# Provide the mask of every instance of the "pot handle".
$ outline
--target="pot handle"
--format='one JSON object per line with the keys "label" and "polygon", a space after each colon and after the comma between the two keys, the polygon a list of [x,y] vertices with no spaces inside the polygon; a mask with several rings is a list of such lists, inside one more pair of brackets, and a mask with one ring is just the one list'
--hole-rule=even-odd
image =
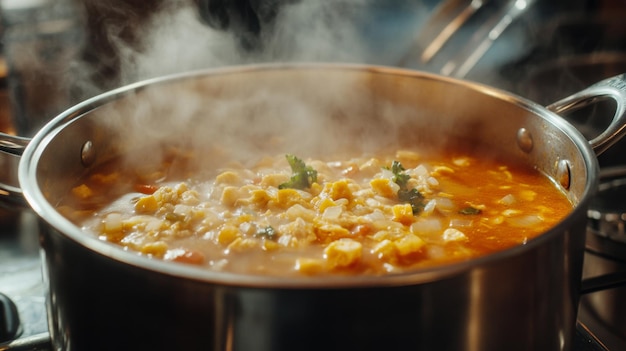
{"label": "pot handle", "polygon": [[615,101],[617,106],[612,120],[608,127],[599,135],[589,142],[597,155],[601,154],[608,149],[623,137],[626,133],[626,73],[601,81],[581,91],[552,104],[548,105],[546,108],[558,114],[570,111],[575,111],[603,100],[611,99]]}
{"label": "pot handle", "polygon": [[26,206],[26,202],[20,189],[17,174],[17,170],[20,157],[30,141],[29,138],[0,133],[0,169],[3,169],[0,172],[0,207],[12,207],[15,205]]}

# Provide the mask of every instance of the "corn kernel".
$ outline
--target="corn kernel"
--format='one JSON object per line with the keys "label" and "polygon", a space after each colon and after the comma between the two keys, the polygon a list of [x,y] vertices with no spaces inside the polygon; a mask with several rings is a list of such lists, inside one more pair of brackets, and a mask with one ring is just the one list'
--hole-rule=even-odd
{"label": "corn kernel", "polygon": [[380,259],[387,262],[395,260],[397,257],[397,250],[396,246],[392,241],[385,239],[378,243],[373,247],[372,252],[374,254]]}
{"label": "corn kernel", "polygon": [[382,178],[376,178],[370,181],[370,185],[375,193],[384,197],[391,198],[395,197],[397,193],[395,189],[394,184],[391,180]]}
{"label": "corn kernel", "polygon": [[519,194],[520,198],[525,201],[534,201],[537,195],[537,194],[535,191],[531,190],[521,190]]}
{"label": "corn kernel", "polygon": [[328,263],[331,268],[339,268],[348,267],[360,261],[362,254],[362,245],[360,242],[347,238],[343,238],[332,242],[324,249],[324,255]]}
{"label": "corn kernel", "polygon": [[312,195],[316,196],[322,192],[323,188],[324,187],[320,184],[316,182],[312,184],[311,184],[308,190]]}
{"label": "corn kernel", "polygon": [[302,200],[300,193],[294,189],[280,189],[277,194],[275,204],[281,208],[288,208],[298,203]]}
{"label": "corn kernel", "polygon": [[73,188],[72,190],[72,194],[77,197],[81,199],[86,199],[92,196],[93,195],[93,191],[86,185],[84,184],[80,184],[82,185]]}
{"label": "corn kernel", "polygon": [[115,183],[119,179],[120,173],[118,172],[112,172],[112,173],[105,175],[101,173],[98,173],[91,176],[90,179],[96,182],[103,184],[111,184]]}
{"label": "corn kernel", "polygon": [[351,200],[353,197],[351,190],[349,189],[349,185],[347,180],[343,179],[332,183],[327,183],[325,188],[328,192],[330,197],[334,200],[343,199]]}
{"label": "corn kernel", "polygon": [[233,218],[230,222],[237,225],[248,222],[252,222],[254,218],[255,217],[251,214],[247,213],[241,213],[243,214],[239,214],[237,217]]}
{"label": "corn kernel", "polygon": [[410,234],[403,237],[396,241],[395,240],[395,245],[399,255],[402,256],[406,256],[415,253],[419,252],[423,247],[425,243],[422,239],[415,235]]}
{"label": "corn kernel", "polygon": [[295,262],[295,270],[301,273],[310,275],[320,273],[324,268],[325,262],[319,259],[303,258],[298,258]]}
{"label": "corn kernel", "polygon": [[315,234],[320,241],[324,242],[328,242],[336,240],[342,238],[350,237],[351,233],[345,228],[339,225],[331,224],[324,224],[320,225],[316,225],[314,228]]}
{"label": "corn kernel", "polygon": [[277,249],[280,248],[280,243],[279,245],[276,241],[270,240],[263,240],[262,247],[263,250],[266,251],[272,251]]}
{"label": "corn kernel", "polygon": [[146,244],[141,247],[140,252],[144,254],[152,255],[156,257],[163,257],[168,249],[168,245],[165,242],[161,241],[157,241],[155,242]]}
{"label": "corn kernel", "polygon": [[260,186],[265,187],[277,187],[281,184],[286,182],[289,180],[289,176],[286,174],[269,174],[264,176],[263,176],[260,183]]}
{"label": "corn kernel", "polygon": [[231,243],[240,236],[240,232],[238,228],[230,225],[224,225],[219,231],[216,238],[219,244],[223,245],[227,245]]}
{"label": "corn kernel", "polygon": [[236,173],[232,171],[226,171],[216,176],[215,183],[217,184],[221,184],[236,185],[241,183],[241,177]]}
{"label": "corn kernel", "polygon": [[228,245],[227,250],[230,251],[235,251],[239,252],[256,248],[260,246],[260,241],[255,239],[248,238],[244,238],[238,237],[240,238],[236,238],[233,242]]}
{"label": "corn kernel", "polygon": [[146,196],[139,198],[139,199],[135,204],[135,210],[140,213],[152,213],[158,210],[159,206],[158,202],[157,201],[154,196]]}
{"label": "corn kernel", "polygon": [[268,202],[274,199],[272,197],[267,191],[263,190],[259,189],[260,190],[255,190],[251,191],[250,203],[254,204],[258,206],[263,207],[267,206]]}
{"label": "corn kernel", "polygon": [[397,204],[392,207],[393,219],[394,221],[402,223],[406,225],[410,224],[414,221],[414,217],[412,208],[410,204]]}
{"label": "corn kernel", "polygon": [[326,197],[322,199],[316,203],[316,206],[320,214],[324,212],[326,208],[336,206],[336,202],[331,199]]}
{"label": "corn kernel", "polygon": [[227,206],[234,206],[241,196],[239,189],[239,188],[231,186],[226,186],[223,190],[222,195],[220,199],[221,203]]}

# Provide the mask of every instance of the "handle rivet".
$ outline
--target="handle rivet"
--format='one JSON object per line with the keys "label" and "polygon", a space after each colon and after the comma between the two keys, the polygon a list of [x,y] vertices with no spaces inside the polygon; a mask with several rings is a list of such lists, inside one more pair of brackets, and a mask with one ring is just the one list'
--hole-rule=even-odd
{"label": "handle rivet", "polygon": [[567,190],[570,188],[571,174],[571,169],[569,161],[565,160],[561,160],[557,162],[556,178],[558,182],[563,188]]}
{"label": "handle rivet", "polygon": [[88,167],[92,165],[95,162],[96,158],[96,154],[95,149],[92,142],[90,141],[86,141],[83,145],[81,149],[81,161],[83,165],[83,166]]}
{"label": "handle rivet", "polygon": [[520,149],[525,152],[528,153],[533,149],[534,142],[533,141],[532,135],[528,130],[524,128],[520,128],[517,133],[517,142]]}

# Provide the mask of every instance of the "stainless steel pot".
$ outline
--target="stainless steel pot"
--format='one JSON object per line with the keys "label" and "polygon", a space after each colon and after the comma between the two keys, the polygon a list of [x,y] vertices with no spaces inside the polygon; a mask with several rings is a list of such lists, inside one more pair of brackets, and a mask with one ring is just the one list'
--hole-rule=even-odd
{"label": "stainless steel pot", "polygon": [[[109,92],[75,106],[52,120],[28,142],[19,164],[19,189],[44,225],[41,237],[45,279],[49,287],[49,324],[54,347],[59,350],[108,349],[255,350],[388,349],[457,350],[570,350],[573,341],[580,290],[587,206],[598,184],[597,156],[624,134],[625,83],[623,75],[603,82],[547,108],[490,87],[420,72],[384,67],[324,64],[299,64],[237,67],[191,73],[145,81]],[[221,146],[228,158],[246,159],[251,153],[288,151],[303,155],[334,152],[342,147],[358,145],[374,148],[406,141],[436,148],[461,144],[531,165],[552,177],[576,206],[561,223],[527,244],[471,261],[408,273],[378,277],[318,277],[288,278],[234,275],[149,259],[93,238],[62,216],[54,206],[69,192],[75,181],[100,163],[119,156],[127,157],[129,166],[137,167],[144,162],[159,162],[158,151],[162,145],[187,145],[198,142],[201,147]],[[610,128],[590,142],[556,113],[575,109],[605,98],[615,99],[618,108]],[[19,155],[24,140],[6,136],[4,150]],[[323,127],[323,138],[310,132]],[[206,167],[217,161],[207,160]]]}

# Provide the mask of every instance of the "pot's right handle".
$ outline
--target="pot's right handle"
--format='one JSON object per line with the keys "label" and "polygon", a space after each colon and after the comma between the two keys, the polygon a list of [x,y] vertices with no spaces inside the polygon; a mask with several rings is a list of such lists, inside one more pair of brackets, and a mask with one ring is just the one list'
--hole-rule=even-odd
{"label": "pot's right handle", "polygon": [[[616,103],[616,109],[612,120],[607,128],[599,135],[595,138],[589,141],[596,154],[599,155],[608,149],[623,137],[626,133],[626,74],[622,74],[617,76],[603,80],[581,91],[552,104],[546,108],[558,114],[570,111],[574,111],[607,99],[613,99]],[[580,292],[583,294],[588,294],[601,290],[624,286],[626,285],[626,272],[616,272],[618,273],[601,275],[597,277],[583,279]]]}
{"label": "pot's right handle", "polygon": [[26,202],[21,191],[17,175],[18,166],[20,158],[24,150],[30,141],[30,138],[15,136],[3,133],[0,133],[0,207],[10,207],[17,205],[26,206]]}
{"label": "pot's right handle", "polygon": [[591,146],[597,155],[601,154],[622,138],[626,133],[626,73],[614,77],[603,80],[581,91],[552,104],[546,107],[548,109],[558,114],[574,111],[607,99],[613,99],[616,103],[616,109],[612,120],[608,127],[599,135],[590,141]]}

